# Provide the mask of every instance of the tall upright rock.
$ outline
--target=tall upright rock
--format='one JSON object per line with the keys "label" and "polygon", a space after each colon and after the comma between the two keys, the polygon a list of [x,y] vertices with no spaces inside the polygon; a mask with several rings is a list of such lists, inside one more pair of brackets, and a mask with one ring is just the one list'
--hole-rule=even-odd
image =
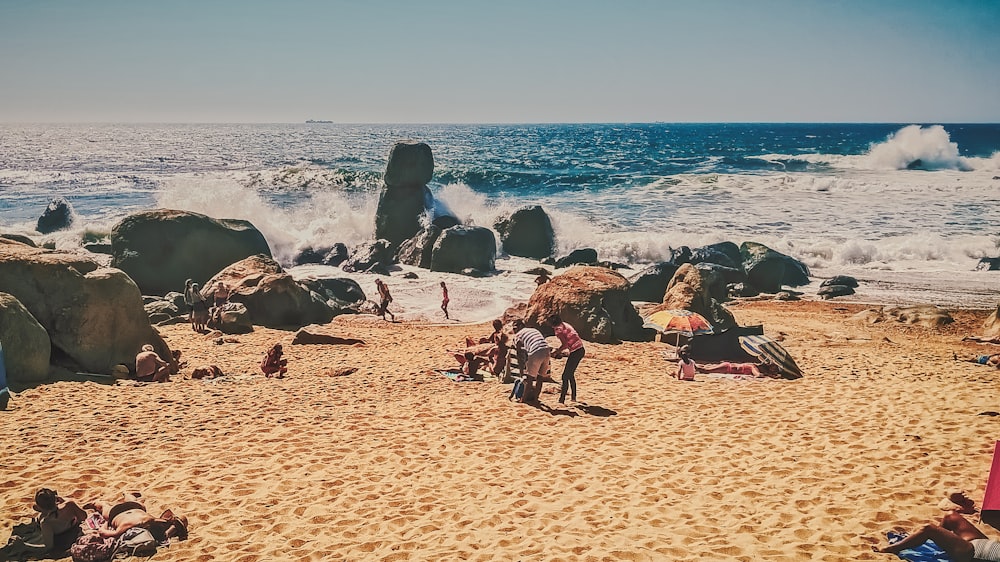
{"label": "tall upright rock", "polygon": [[426,185],[432,178],[434,165],[430,147],[426,143],[412,141],[398,142],[390,152],[384,179],[384,186],[380,194],[375,217],[375,239],[387,239],[392,245],[393,249],[397,249],[401,243],[417,234],[421,229],[420,219],[428,210],[433,208],[433,197]]}

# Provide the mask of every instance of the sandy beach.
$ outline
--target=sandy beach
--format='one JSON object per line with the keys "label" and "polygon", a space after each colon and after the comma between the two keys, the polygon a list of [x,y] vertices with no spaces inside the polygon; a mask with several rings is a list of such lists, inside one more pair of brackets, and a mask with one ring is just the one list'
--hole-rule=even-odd
{"label": "sandy beach", "polygon": [[[219,344],[178,324],[160,330],[172,348],[181,350],[188,366],[168,384],[54,382],[19,392],[9,411],[1,412],[0,528],[28,519],[35,490],[44,485],[80,502],[140,490],[152,512],[167,506],[190,517],[190,539],[159,550],[154,560],[240,561],[303,560],[544,560],[548,561],[677,560],[892,560],[896,557],[869,551],[892,528],[912,529],[945,513],[937,506],[949,488],[963,488],[979,503],[984,490],[1000,418],[981,413],[1000,410],[1000,372],[952,359],[952,353],[1000,352],[1000,346],[960,342],[963,335],[978,334],[988,311],[954,311],[955,323],[939,330],[893,324],[859,325],[848,318],[868,306],[830,302],[755,302],[728,305],[741,325],[764,323],[766,335],[780,336],[806,375],[801,380],[674,380],[661,343],[590,344],[577,373],[580,403],[559,406],[556,385],[546,385],[540,408],[507,401],[510,386],[495,381],[454,383],[433,370],[454,364],[445,349],[457,347],[466,335],[488,335],[489,325],[435,325],[385,322],[373,316],[340,316],[324,332],[365,341],[354,345],[290,345],[294,333],[262,328]],[[257,369],[262,354],[275,341],[283,342],[290,369],[286,379],[265,379]],[[192,367],[217,364],[227,376],[213,381],[189,379]],[[995,528],[982,527],[991,538],[1000,538]],[[553,361],[556,378],[565,362]]]}

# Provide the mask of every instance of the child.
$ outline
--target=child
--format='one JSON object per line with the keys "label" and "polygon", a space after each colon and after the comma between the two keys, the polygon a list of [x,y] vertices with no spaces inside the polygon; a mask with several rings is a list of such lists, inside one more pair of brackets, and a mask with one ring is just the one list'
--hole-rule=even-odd
{"label": "child", "polygon": [[693,381],[698,366],[690,356],[690,347],[687,345],[683,345],[678,351],[679,361],[676,375],[679,380],[689,381]]}

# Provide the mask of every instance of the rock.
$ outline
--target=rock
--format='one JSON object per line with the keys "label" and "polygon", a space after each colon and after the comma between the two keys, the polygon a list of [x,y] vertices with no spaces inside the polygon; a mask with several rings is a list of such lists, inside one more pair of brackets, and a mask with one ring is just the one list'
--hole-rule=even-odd
{"label": "rock", "polygon": [[589,265],[595,264],[598,260],[597,250],[590,248],[585,248],[572,251],[569,255],[556,260],[555,265],[556,268],[564,268],[574,264]]}
{"label": "rock", "polygon": [[492,230],[483,227],[467,226],[456,226],[443,231],[434,243],[430,267],[431,271],[437,271],[459,273],[468,268],[491,272],[495,269],[496,239]]}
{"label": "rock", "polygon": [[310,246],[304,248],[298,252],[292,260],[292,263],[296,265],[313,264],[321,264],[325,253],[330,249],[315,249]]}
{"label": "rock", "polygon": [[17,234],[0,234],[0,238],[3,238],[12,241],[20,243],[33,247],[37,247],[37,244],[30,238],[26,236]]}
{"label": "rock", "polygon": [[419,278],[417,274],[413,272],[407,272],[402,275],[402,278],[407,279],[417,279]]}
{"label": "rock", "polygon": [[447,214],[436,216],[431,223],[434,226],[442,230],[455,226],[458,226],[462,224],[458,218],[452,215]]}
{"label": "rock", "polygon": [[853,287],[846,285],[827,285],[822,287],[817,291],[817,295],[821,296],[824,299],[828,299],[840,296],[845,296],[855,294],[855,291]]}
{"label": "rock", "polygon": [[788,291],[780,291],[774,295],[772,300],[777,301],[796,301],[800,300],[799,294],[794,292]]}
{"label": "rock", "polygon": [[426,143],[411,141],[397,142],[390,152],[384,177],[385,186],[394,187],[419,186],[425,185],[433,178],[434,162],[431,148]]}
{"label": "rock", "polygon": [[366,300],[366,296],[359,284],[351,278],[321,278],[319,279],[303,279],[298,282],[323,299],[336,315],[348,313],[357,313],[360,305]]}
{"label": "rock", "polygon": [[383,239],[378,239],[373,241],[369,241],[362,244],[357,248],[352,256],[340,266],[344,271],[351,272],[376,272],[380,273],[387,270],[387,266],[393,263],[393,253],[391,247],[390,241]]}
{"label": "rock", "polygon": [[349,253],[345,244],[341,243],[335,243],[333,247],[324,255],[321,261],[322,265],[334,266],[338,266],[348,259]]}
{"label": "rock", "polygon": [[548,316],[555,313],[575,328],[584,340],[602,343],[617,343],[621,341],[648,341],[650,337],[648,331],[642,328],[642,321],[628,296],[629,283],[622,275],[608,269],[589,266],[576,266],[536,288],[524,311],[516,307],[508,310],[504,317],[523,316],[528,325],[542,326],[543,333],[552,334],[551,329],[544,323]]}
{"label": "rock", "polygon": [[670,248],[670,252],[666,261],[673,263],[679,266],[685,263],[690,263],[693,255],[692,250],[686,246],[682,246],[678,248]]}
{"label": "rock", "polygon": [[991,271],[1000,270],[1000,257],[995,258],[985,257],[980,259],[980,260],[974,270],[981,271]]}
{"label": "rock", "polygon": [[244,304],[236,302],[227,302],[218,313],[219,321],[214,327],[226,334],[240,334],[249,333],[253,331],[252,319],[248,310]]}
{"label": "rock", "polygon": [[83,249],[90,252],[99,254],[112,255],[112,248],[111,244],[107,243],[88,243],[83,245]]}
{"label": "rock", "polygon": [[671,262],[660,262],[642,270],[630,278],[629,298],[633,301],[662,302],[666,291],[666,287],[679,267]]}
{"label": "rock", "polygon": [[647,311],[649,314],[661,310],[688,310],[698,313],[711,323],[716,332],[721,332],[737,325],[732,313],[721,304],[715,296],[727,294],[727,288],[722,277],[710,269],[701,269],[689,263],[680,266],[668,285],[666,293],[661,304]]}
{"label": "rock", "polygon": [[742,268],[746,273],[748,281],[763,292],[774,293],[780,291],[783,285],[794,287],[809,284],[809,269],[797,260],[788,256],[775,251],[761,244],[753,242],[744,242],[740,248],[742,259]]}
{"label": "rock", "polygon": [[537,259],[541,259],[551,256],[555,249],[555,235],[550,219],[541,206],[535,205],[519,209],[510,215],[497,221],[494,226],[499,235],[503,251],[510,255]]}
{"label": "rock", "polygon": [[423,143],[409,142],[396,143],[390,153],[384,179],[385,185],[380,194],[375,217],[375,238],[388,240],[393,248],[397,248],[401,243],[421,230],[421,219],[429,210],[433,209],[433,197],[426,185],[433,176],[433,158],[429,146]]}
{"label": "rock", "polygon": [[761,293],[754,287],[747,283],[733,283],[727,285],[727,294],[731,297],[745,298],[759,295]]}
{"label": "rock", "polygon": [[430,270],[434,245],[443,230],[435,225],[430,225],[402,243],[396,256],[397,262],[418,267]]}
{"label": "rock", "polygon": [[983,337],[991,338],[1000,336],[1000,304],[998,304],[997,308],[988,316],[983,325]]}
{"label": "rock", "polygon": [[820,285],[822,287],[833,285],[840,285],[855,288],[859,287],[858,281],[853,277],[841,275],[837,275],[823,281]]}
{"label": "rock", "polygon": [[735,244],[731,242],[720,242],[722,243],[712,244],[691,250],[690,257],[686,261],[693,264],[707,263],[714,264],[733,269],[742,270],[742,258],[739,247]]}
{"label": "rock", "polygon": [[914,306],[890,307],[882,307],[865,310],[852,317],[853,321],[869,324],[891,321],[904,324],[921,326],[931,328],[938,328],[944,325],[954,322],[954,320],[947,311],[933,305],[916,305]]}
{"label": "rock", "polygon": [[108,373],[114,365],[133,363],[136,354],[144,344],[152,343],[162,357],[170,357],[170,350],[150,325],[138,287],[124,272],[111,268],[102,268],[96,263],[78,255],[29,247],[18,243],[0,244],[0,290],[15,296],[47,332],[52,346],[52,355],[78,369],[95,373]]}
{"label": "rock", "polygon": [[12,295],[0,292],[0,340],[3,344],[5,366],[10,383],[27,383],[45,380],[48,376],[51,348],[49,337],[46,331],[23,305]]}
{"label": "rock", "polygon": [[58,197],[51,200],[44,212],[39,218],[37,222],[36,230],[43,234],[47,234],[70,227],[74,219],[74,213],[71,205],[64,197]]}
{"label": "rock", "polygon": [[321,333],[313,329],[311,331],[301,327],[296,333],[291,343],[295,345],[320,344],[331,345],[347,345],[366,344],[363,340],[355,338],[347,338]]}
{"label": "rock", "polygon": [[112,266],[120,268],[128,274],[145,294],[164,294],[168,291],[182,289],[187,278],[201,283],[226,267],[245,258],[258,254],[271,257],[270,249],[263,236],[251,223],[242,220],[216,219],[204,215],[182,211],[160,209],[134,214],[125,218],[114,227],[111,234],[112,252]]}

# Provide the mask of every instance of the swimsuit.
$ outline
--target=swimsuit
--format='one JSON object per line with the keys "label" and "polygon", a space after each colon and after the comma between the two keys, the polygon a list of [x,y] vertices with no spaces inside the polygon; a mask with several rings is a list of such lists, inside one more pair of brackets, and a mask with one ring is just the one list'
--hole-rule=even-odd
{"label": "swimsuit", "polygon": [[976,363],[983,365],[987,365],[989,361],[990,357],[989,355],[978,355],[976,359]]}
{"label": "swimsuit", "polygon": [[136,509],[146,511],[143,505],[137,502],[130,501],[118,504],[112,507],[108,514],[107,521],[113,523],[116,516],[124,512]]}
{"label": "swimsuit", "polygon": [[996,562],[1000,562],[1000,542],[988,539],[974,539],[969,542],[972,544],[974,551],[973,555],[975,559]]}

